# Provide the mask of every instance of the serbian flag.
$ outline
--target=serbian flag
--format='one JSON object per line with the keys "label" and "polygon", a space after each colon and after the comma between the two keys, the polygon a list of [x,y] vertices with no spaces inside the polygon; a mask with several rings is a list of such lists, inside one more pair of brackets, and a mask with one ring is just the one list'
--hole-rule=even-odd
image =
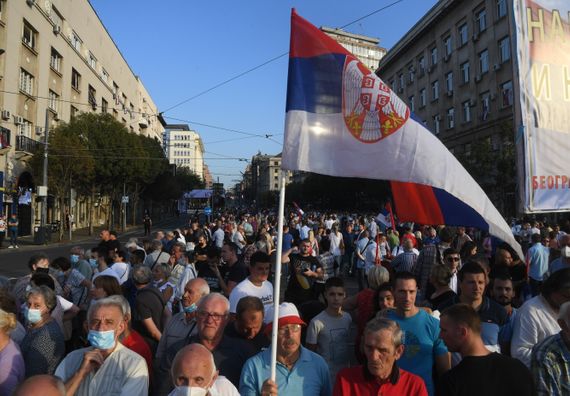
{"label": "serbian flag", "polygon": [[480,187],[458,161],[439,140],[422,125],[411,118],[409,108],[383,81],[334,40],[302,18],[293,9],[292,18],[284,145],[282,156],[282,169],[299,170],[334,176],[392,180],[400,183],[395,185],[403,188],[393,196],[401,221],[410,220],[407,215],[424,224],[439,224],[473,226],[486,231],[512,245],[523,258],[520,246],[515,240],[508,225]]}
{"label": "serbian flag", "polygon": [[294,206],[296,211],[299,215],[301,217],[305,216],[304,215],[304,211],[299,207],[297,203],[293,201],[294,202],[292,202]]}
{"label": "serbian flag", "polygon": [[391,207],[391,204],[388,202],[379,214],[377,215],[376,220],[383,224],[386,228],[395,227],[394,223],[394,219]]}

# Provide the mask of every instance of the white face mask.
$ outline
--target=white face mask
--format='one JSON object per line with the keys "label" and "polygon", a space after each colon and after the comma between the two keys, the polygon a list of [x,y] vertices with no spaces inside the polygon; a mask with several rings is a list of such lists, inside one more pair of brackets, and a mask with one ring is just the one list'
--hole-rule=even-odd
{"label": "white face mask", "polygon": [[565,258],[570,258],[570,246],[566,246],[561,248],[561,256]]}
{"label": "white face mask", "polygon": [[177,396],[207,396],[209,393],[207,389],[191,386],[193,387],[187,386],[180,386],[176,387],[174,395]]}

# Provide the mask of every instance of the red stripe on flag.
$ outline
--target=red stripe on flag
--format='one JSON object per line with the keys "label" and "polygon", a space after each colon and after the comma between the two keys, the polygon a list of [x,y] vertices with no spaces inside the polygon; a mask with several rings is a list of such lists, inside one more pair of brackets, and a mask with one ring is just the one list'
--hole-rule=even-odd
{"label": "red stripe on flag", "polygon": [[[342,54],[350,54],[347,50],[330,37],[303,18],[296,14],[293,8],[291,18],[291,26],[290,57],[303,58],[313,57],[325,54],[330,55],[331,53]],[[312,40],[307,40],[307,37],[312,37]]]}
{"label": "red stripe on flag", "polygon": [[404,182],[391,181],[392,194],[394,198],[394,202],[397,208],[399,221],[411,221],[422,224],[445,224],[444,216],[433,190],[430,186]]}

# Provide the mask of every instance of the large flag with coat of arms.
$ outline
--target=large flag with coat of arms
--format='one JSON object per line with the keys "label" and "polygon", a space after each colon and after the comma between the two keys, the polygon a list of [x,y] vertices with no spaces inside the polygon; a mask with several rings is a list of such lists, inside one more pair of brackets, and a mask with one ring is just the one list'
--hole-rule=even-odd
{"label": "large flag with coat of arms", "polygon": [[334,176],[391,180],[395,204],[401,221],[416,221],[425,224],[439,224],[473,226],[488,232],[510,244],[523,257],[520,245],[516,242],[508,225],[481,188],[459,162],[433,134],[412,118],[408,107],[382,80],[333,39],[299,16],[293,9],[292,13],[284,146],[282,156],[282,169],[299,170]]}

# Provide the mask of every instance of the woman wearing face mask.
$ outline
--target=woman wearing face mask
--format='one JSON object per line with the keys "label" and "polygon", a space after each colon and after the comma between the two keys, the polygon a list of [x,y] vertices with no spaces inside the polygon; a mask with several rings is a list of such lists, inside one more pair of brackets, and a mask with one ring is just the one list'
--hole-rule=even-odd
{"label": "woman wearing face mask", "polygon": [[26,378],[38,374],[53,374],[58,364],[63,357],[65,352],[64,337],[58,324],[50,317],[51,311],[56,307],[56,296],[53,290],[44,285],[39,287],[33,287],[26,293],[27,305],[25,312],[26,321],[28,325],[27,333],[21,345],[21,351],[26,367]]}
{"label": "woman wearing face mask", "polygon": [[24,379],[25,371],[25,365],[20,351],[16,343],[10,337],[10,333],[16,328],[17,324],[16,316],[1,309],[0,310],[0,368],[0,395],[10,395],[17,385]]}

